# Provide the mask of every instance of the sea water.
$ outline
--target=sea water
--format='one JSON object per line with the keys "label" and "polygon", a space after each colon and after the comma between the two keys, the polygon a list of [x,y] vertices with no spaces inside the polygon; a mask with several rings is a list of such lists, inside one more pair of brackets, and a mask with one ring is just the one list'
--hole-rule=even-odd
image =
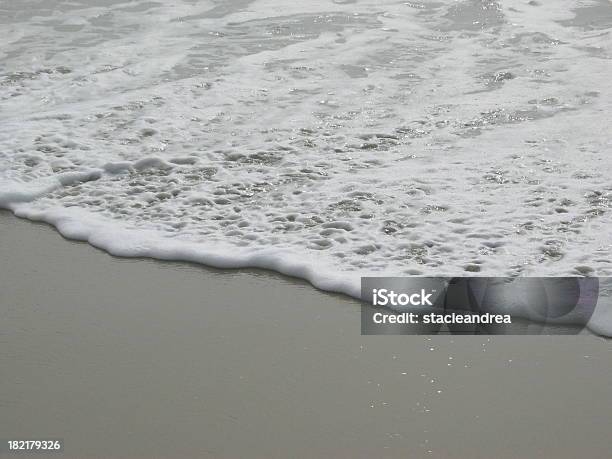
{"label": "sea water", "polygon": [[[263,267],[306,279],[319,288],[358,296],[361,275],[442,276],[612,275],[612,161],[610,76],[612,72],[612,3],[608,0],[518,1],[470,0],[454,1],[315,0],[304,3],[273,0],[194,1],[36,0],[18,2],[4,0],[0,2],[0,205],[25,218],[50,222],[67,237],[84,240],[113,254],[195,261],[218,267]],[[612,335],[612,312],[605,311],[594,319],[594,330]]]}

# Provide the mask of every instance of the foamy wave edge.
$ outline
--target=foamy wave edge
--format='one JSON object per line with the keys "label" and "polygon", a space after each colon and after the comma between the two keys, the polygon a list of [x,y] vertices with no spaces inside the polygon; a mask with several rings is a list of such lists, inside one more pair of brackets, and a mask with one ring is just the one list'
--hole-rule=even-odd
{"label": "foamy wave edge", "polygon": [[[306,261],[299,261],[305,257],[282,248],[249,249],[215,243],[215,248],[198,243],[176,240],[162,236],[154,230],[122,228],[117,222],[107,220],[75,207],[56,207],[42,210],[31,208],[29,204],[47,193],[65,185],[69,180],[65,177],[59,178],[55,177],[34,184],[11,182],[0,187],[0,207],[12,211],[16,216],[33,221],[41,221],[49,224],[56,228],[62,236],[72,240],[83,241],[114,256],[123,257],[142,257],[166,260],[192,262],[216,268],[258,268],[270,270],[289,276],[304,279],[320,290],[341,293],[356,298],[360,298],[360,277],[352,280],[315,265],[315,257],[311,257]],[[82,181],[101,173],[98,169],[73,175],[70,179]]]}
{"label": "foamy wave edge", "polygon": [[[314,256],[307,257],[285,248],[268,248],[262,249],[238,248],[232,245],[215,242],[215,248],[198,243],[176,240],[161,236],[159,232],[151,230],[122,228],[115,222],[104,219],[76,207],[56,207],[42,210],[29,207],[32,202],[50,192],[72,183],[98,179],[104,172],[101,168],[83,172],[62,174],[33,183],[10,181],[0,185],[0,209],[10,210],[15,216],[29,220],[51,224],[64,238],[85,242],[114,256],[130,258],[150,258],[160,260],[189,262],[222,269],[258,268],[272,271],[288,276],[305,280],[319,290],[341,294],[360,299],[360,276],[373,275],[382,276],[386,274],[392,277],[393,273],[361,273],[353,279],[318,266]],[[587,326],[590,331],[603,337],[612,338],[612,308],[608,302],[599,302],[597,307]],[[518,317],[533,319],[518,313]],[[560,320],[559,324],[569,325]]]}

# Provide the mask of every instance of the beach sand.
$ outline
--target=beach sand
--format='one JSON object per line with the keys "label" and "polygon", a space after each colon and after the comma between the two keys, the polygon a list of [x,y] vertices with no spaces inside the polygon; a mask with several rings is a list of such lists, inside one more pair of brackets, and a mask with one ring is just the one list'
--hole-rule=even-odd
{"label": "beach sand", "polygon": [[258,270],[216,270],[191,264],[115,258],[85,244],[65,240],[50,226],[21,220],[4,211],[0,215],[0,438],[62,438],[66,451],[54,457],[77,458],[449,458],[609,458],[612,403],[612,341],[594,336],[360,336],[359,303],[349,298],[317,291],[305,282]]}

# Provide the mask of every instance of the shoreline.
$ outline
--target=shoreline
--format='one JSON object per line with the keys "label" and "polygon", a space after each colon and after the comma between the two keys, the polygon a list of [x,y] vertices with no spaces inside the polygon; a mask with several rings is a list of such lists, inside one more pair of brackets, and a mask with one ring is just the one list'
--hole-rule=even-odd
{"label": "shoreline", "polygon": [[[49,225],[65,239],[72,241],[84,242],[113,256],[125,258],[143,258],[163,261],[192,263],[215,269],[236,269],[241,270],[258,269],[305,281],[318,290],[331,293],[341,294],[356,299],[360,298],[360,284],[358,280],[348,280],[329,271],[320,269],[314,262],[315,255],[306,261],[288,257],[284,250],[269,248],[256,249],[250,253],[235,254],[236,246],[218,244],[217,248],[212,250],[210,246],[199,247],[187,241],[166,239],[155,231],[131,229],[117,229],[112,223],[72,207],[59,210],[34,210],[20,207],[21,201],[0,200],[0,210],[8,212],[19,218],[35,223],[43,223]],[[88,222],[85,226],[82,222],[82,217]]]}
{"label": "shoreline", "polygon": [[[228,271],[251,273],[257,272],[279,278],[290,279],[300,285],[305,285],[323,294],[336,295],[343,299],[361,305],[360,285],[321,273],[313,274],[316,270],[306,263],[284,266],[284,259],[281,255],[262,256],[256,251],[253,262],[229,261],[226,255],[221,255],[223,250],[211,254],[207,249],[193,251],[188,243],[174,240],[174,244],[164,240],[159,241],[164,248],[158,248],[155,243],[157,237],[153,236],[143,244],[135,244],[131,237],[127,237],[128,244],[121,244],[122,236],[131,234],[137,230],[123,230],[117,233],[102,231],[100,225],[82,225],[77,221],[78,213],[70,216],[53,212],[43,211],[38,213],[30,211],[19,210],[10,206],[4,208],[0,206],[0,218],[5,214],[35,224],[44,225],[60,235],[66,241],[85,244],[110,256],[120,259],[146,260],[167,263],[183,263],[208,270],[223,272]],[[542,334],[546,334],[546,330],[556,331],[573,334],[572,329],[578,329],[581,334],[587,333],[610,340],[609,318],[603,317],[603,323],[591,323],[584,325],[563,322],[542,324],[519,314],[512,316],[520,328],[532,323],[542,328]],[[593,318],[606,315],[603,304],[600,310],[596,309]],[[262,265],[270,264],[270,267],[260,266],[262,260],[268,260]],[[243,260],[243,256],[236,259]]]}
{"label": "shoreline", "polygon": [[65,440],[64,458],[180,458],[384,457],[489,458],[539,457],[573,458],[579,454],[607,458],[609,443],[605,420],[609,417],[606,401],[612,372],[608,364],[612,342],[595,336],[360,336],[358,302],[342,296],[318,291],[305,282],[262,271],[217,270],[187,263],[114,257],[83,243],[66,240],[47,224],[29,222],[3,212],[0,216],[2,271],[0,294],[0,361],[4,374],[0,390],[0,424],[3,438],[56,437]]}
{"label": "shoreline", "polygon": [[174,258],[163,259],[148,255],[120,255],[113,253],[105,248],[94,244],[85,238],[73,237],[66,235],[54,224],[43,219],[31,219],[25,216],[19,215],[9,208],[4,208],[0,207],[0,219],[8,217],[17,219],[33,225],[38,225],[51,230],[64,240],[70,243],[83,244],[97,251],[119,260],[149,261],[154,262],[174,264],[184,264],[196,268],[200,268],[206,271],[212,271],[216,273],[222,273],[229,272],[250,274],[257,275],[266,275],[272,278],[277,278],[303,286],[307,286],[323,294],[335,296],[344,300],[359,303],[359,298],[340,291],[328,290],[317,286],[305,278],[288,274],[272,269],[255,266],[251,267],[221,267],[187,259],[172,259]]}

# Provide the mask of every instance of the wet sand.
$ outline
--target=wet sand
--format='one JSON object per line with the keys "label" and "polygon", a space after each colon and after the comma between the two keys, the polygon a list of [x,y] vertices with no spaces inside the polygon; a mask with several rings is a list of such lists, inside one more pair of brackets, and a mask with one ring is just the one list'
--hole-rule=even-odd
{"label": "wet sand", "polygon": [[250,270],[220,271],[190,264],[114,258],[83,243],[67,241],[47,225],[28,222],[0,212],[0,438],[62,438],[66,446],[62,458],[407,458],[609,458],[612,403],[612,341],[594,336],[478,337],[359,336],[359,303],[348,298],[318,291],[303,282],[264,271]]}

